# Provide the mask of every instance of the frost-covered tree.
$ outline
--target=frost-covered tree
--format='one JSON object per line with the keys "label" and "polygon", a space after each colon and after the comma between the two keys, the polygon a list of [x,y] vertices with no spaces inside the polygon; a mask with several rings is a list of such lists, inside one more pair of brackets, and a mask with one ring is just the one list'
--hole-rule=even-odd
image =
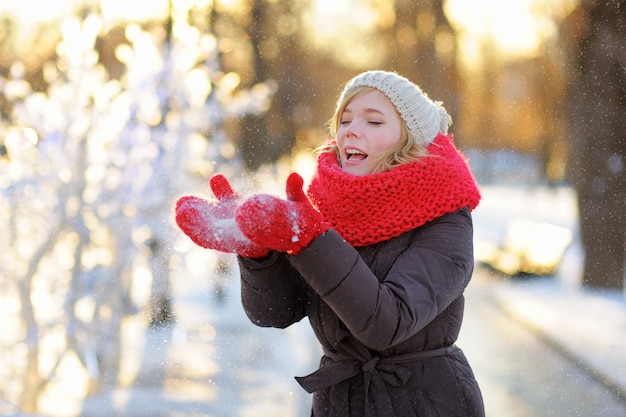
{"label": "frost-covered tree", "polygon": [[0,166],[0,229],[0,310],[4,322],[0,355],[13,367],[0,372],[0,396],[28,412],[37,410],[38,396],[53,379],[60,364],[71,356],[79,358],[91,382],[91,391],[103,384],[115,384],[120,363],[120,332],[125,314],[133,313],[138,301],[132,294],[134,273],[140,266],[151,271],[155,301],[168,301],[168,267],[174,255],[172,207],[177,195],[205,185],[206,177],[213,171],[235,172],[243,167],[221,126],[226,119],[266,109],[272,92],[264,83],[236,93],[238,75],[220,73],[217,38],[211,33],[204,33],[186,22],[187,11],[172,8],[168,33],[146,31],[134,23],[124,29],[128,42],[117,47],[116,56],[127,67],[121,79],[110,78],[93,46],[103,31],[102,20],[97,11],[64,20],[56,59],[45,64],[44,75],[49,88],[43,92],[35,92],[24,77],[23,63],[14,62],[10,76],[0,79],[0,85],[11,108],[8,120],[0,120],[0,136],[4,140]]}

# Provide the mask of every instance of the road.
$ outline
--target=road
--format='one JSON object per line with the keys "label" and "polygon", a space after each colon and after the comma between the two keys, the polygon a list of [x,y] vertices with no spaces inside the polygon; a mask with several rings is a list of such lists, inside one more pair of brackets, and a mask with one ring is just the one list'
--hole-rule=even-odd
{"label": "road", "polygon": [[478,267],[466,296],[466,314],[459,342],[469,359],[483,392],[488,416],[497,417],[570,417],[574,416],[587,417],[626,417],[626,403],[577,364],[559,354],[555,348],[528,329],[504,314],[490,294],[490,280],[496,279]]}

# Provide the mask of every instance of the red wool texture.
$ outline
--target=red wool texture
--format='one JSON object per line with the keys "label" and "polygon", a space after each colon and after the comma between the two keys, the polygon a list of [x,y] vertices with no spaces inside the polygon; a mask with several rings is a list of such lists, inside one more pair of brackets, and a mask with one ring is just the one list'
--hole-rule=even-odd
{"label": "red wool texture", "polygon": [[397,166],[388,171],[365,176],[357,176],[346,173],[338,164],[335,153],[322,153],[318,159],[318,169],[308,189],[308,194],[312,202],[323,215],[325,221],[353,246],[364,246],[380,242],[400,235],[445,214],[467,207],[473,210],[480,202],[480,192],[466,161],[462,154],[454,147],[452,136],[439,135],[427,149],[429,156],[414,162]]}
{"label": "red wool texture", "polygon": [[267,195],[256,195],[251,197],[238,208],[236,214],[236,221],[243,233],[253,242],[271,249],[296,255],[308,246],[310,242],[328,229],[328,224],[324,222],[322,216],[310,203],[303,190],[303,179],[298,173],[291,173],[287,180],[286,190],[287,200]]}
{"label": "red wool texture", "polygon": [[257,245],[244,236],[235,221],[235,215],[239,194],[233,190],[227,179],[221,174],[217,174],[211,177],[209,184],[218,201],[210,201],[194,196],[184,196],[177,200],[175,208],[175,220],[180,229],[198,245],[202,247],[228,253],[233,253],[252,258],[265,256],[269,253],[269,249]]}

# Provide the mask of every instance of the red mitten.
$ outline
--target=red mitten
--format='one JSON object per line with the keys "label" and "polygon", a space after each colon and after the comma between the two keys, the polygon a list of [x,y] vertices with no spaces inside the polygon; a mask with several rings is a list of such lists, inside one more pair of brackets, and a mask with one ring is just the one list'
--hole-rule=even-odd
{"label": "red mitten", "polygon": [[299,174],[293,173],[288,177],[286,187],[287,201],[268,195],[254,195],[244,202],[236,211],[236,220],[242,232],[252,241],[260,245],[271,249],[296,255],[306,248],[310,242],[328,229],[329,225],[323,221],[322,215],[313,207],[302,189],[303,180]]}
{"label": "red mitten", "polygon": [[245,237],[237,225],[235,217],[239,195],[232,188],[226,177],[221,174],[216,174],[210,180],[210,186],[218,201],[212,202],[193,196],[184,196],[177,201],[175,210],[176,214],[176,222],[180,229],[198,245],[202,247],[228,253],[236,253],[242,256],[253,258],[265,256],[269,253],[269,249],[258,246]]}

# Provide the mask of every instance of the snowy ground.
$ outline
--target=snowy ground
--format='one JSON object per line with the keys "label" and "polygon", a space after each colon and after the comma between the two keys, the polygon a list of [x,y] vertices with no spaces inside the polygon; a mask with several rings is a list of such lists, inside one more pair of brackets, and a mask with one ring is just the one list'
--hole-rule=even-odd
{"label": "snowy ground", "polygon": [[523,218],[550,223],[568,228],[572,232],[573,238],[555,275],[543,278],[511,279],[494,280],[489,287],[492,295],[504,312],[531,328],[565,355],[577,362],[597,378],[626,398],[626,302],[625,294],[619,291],[583,288],[580,284],[583,256],[578,233],[575,192],[570,188],[483,187],[483,200],[474,214],[477,240],[501,241],[508,222],[514,218]]}
{"label": "snowy ground", "polygon": [[309,414],[310,399],[292,377],[296,375],[304,375],[315,370],[319,355],[319,349],[306,321],[284,330],[259,328],[252,325],[245,316],[239,300],[238,278],[233,274],[225,285],[225,293],[212,282],[212,255],[202,250],[194,250],[186,266],[180,269],[188,274],[177,274],[175,281],[175,305],[177,320],[174,329],[147,329],[143,346],[130,353],[144,364],[138,369],[133,385],[113,393],[118,402],[112,403],[106,395],[90,399],[79,415],[85,417],[132,416],[167,417],[198,416],[251,417],[274,416],[300,416]]}

